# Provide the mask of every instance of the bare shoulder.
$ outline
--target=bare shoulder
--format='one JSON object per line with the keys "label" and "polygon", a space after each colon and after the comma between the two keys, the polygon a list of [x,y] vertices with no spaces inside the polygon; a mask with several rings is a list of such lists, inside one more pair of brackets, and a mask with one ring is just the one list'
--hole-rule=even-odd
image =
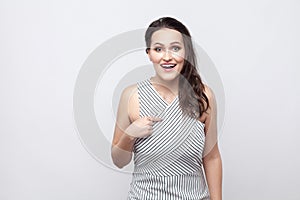
{"label": "bare shoulder", "polygon": [[124,89],[121,96],[120,103],[120,104],[124,105],[121,107],[126,107],[129,119],[131,123],[139,117],[139,104],[138,95],[137,84],[133,84],[131,85],[130,85],[125,88]]}
{"label": "bare shoulder", "polygon": [[134,84],[130,85],[124,88],[122,94],[121,98],[124,99],[124,98],[128,100],[134,96],[132,95],[137,95],[137,84]]}
{"label": "bare shoulder", "polygon": [[207,97],[209,101],[209,104],[213,99],[214,101],[214,94],[212,90],[208,85],[204,84],[204,91],[203,91]]}
{"label": "bare shoulder", "polygon": [[[206,112],[203,112],[202,115],[201,115],[199,120],[204,123],[207,122],[207,118],[208,118],[211,111],[211,106],[213,105],[214,99],[214,94],[212,90],[208,85],[204,84],[204,88],[203,92],[206,96],[208,98],[209,106],[209,107]],[[205,106],[207,105],[205,101]]]}

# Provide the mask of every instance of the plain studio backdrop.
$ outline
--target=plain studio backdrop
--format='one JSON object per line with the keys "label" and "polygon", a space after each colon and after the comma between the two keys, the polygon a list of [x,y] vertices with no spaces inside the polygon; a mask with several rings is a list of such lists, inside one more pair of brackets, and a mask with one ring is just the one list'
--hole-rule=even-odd
{"label": "plain studio backdrop", "polygon": [[300,200],[299,186],[300,174],[299,142],[300,82],[299,76],[300,16],[300,2],[295,0],[279,1],[264,0],[246,1],[122,1],[14,1],[5,0],[0,2],[0,81],[1,93],[0,116],[1,120],[0,159],[0,200],[28,200],[63,200],[67,199],[80,200],[97,200],[102,199],[117,200],[126,199],[131,177],[129,173],[122,173],[105,166],[96,160],[86,149],[80,141],[73,115],[73,95],[76,79],[85,60],[96,48],[111,37],[127,31],[147,27],[151,21],[162,16],[173,16],[183,22],[190,30],[194,39],[205,51],[213,61],[222,79],[226,97],[226,110],[225,119],[219,143],[223,161],[223,192],[225,200],[251,200],[255,199],[290,200]]}

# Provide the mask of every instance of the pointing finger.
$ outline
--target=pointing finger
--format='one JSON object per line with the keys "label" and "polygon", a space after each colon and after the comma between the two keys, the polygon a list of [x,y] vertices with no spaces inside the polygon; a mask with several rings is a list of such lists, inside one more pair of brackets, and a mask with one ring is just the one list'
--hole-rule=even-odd
{"label": "pointing finger", "polygon": [[162,118],[156,117],[150,117],[150,120],[154,122],[162,121]]}

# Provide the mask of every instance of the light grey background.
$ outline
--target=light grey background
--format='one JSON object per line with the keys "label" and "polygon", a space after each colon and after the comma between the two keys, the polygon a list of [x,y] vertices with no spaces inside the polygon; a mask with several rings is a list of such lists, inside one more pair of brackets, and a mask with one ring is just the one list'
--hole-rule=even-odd
{"label": "light grey background", "polygon": [[44,199],[72,199],[76,200],[91,199],[125,199],[130,181],[130,175],[114,171],[101,165],[83,148],[76,131],[73,118],[72,101],[75,81],[81,66],[90,53],[98,46],[112,36],[123,32],[145,27],[153,20],[161,16],[175,16],[187,25],[196,41],[212,59],[222,78],[226,95],[226,111],[225,122],[220,143],[224,174],[223,191],[225,200],[254,199],[293,200],[300,199],[299,187],[300,174],[299,141],[300,81],[297,77],[299,72],[300,18],[299,1],[294,0],[280,1],[263,0],[241,1],[199,1],[191,3],[179,1],[113,1],[7,1],[0,1],[0,82],[1,92],[0,117],[1,121],[0,132],[0,199],[8,200],[27,199],[33,200]]}

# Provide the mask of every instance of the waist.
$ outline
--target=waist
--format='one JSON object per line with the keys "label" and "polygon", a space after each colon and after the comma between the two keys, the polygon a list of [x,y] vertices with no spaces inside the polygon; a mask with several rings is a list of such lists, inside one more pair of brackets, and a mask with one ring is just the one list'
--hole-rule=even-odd
{"label": "waist", "polygon": [[200,177],[204,177],[204,173],[202,169],[203,168],[201,168],[193,171],[181,172],[169,170],[170,171],[160,171],[156,170],[155,172],[151,171],[145,171],[143,172],[135,170],[134,171],[132,174],[133,178],[137,180],[150,179],[159,179],[166,178],[164,179],[170,178],[174,178],[191,177],[199,178]]}
{"label": "waist", "polygon": [[131,185],[129,193],[129,199],[137,199],[141,200],[148,199],[160,199],[166,197],[176,200],[182,199],[191,200],[209,199],[209,194],[207,184],[203,174],[203,170],[199,170],[192,173],[186,174],[167,176],[158,176],[146,173],[133,173]]}

